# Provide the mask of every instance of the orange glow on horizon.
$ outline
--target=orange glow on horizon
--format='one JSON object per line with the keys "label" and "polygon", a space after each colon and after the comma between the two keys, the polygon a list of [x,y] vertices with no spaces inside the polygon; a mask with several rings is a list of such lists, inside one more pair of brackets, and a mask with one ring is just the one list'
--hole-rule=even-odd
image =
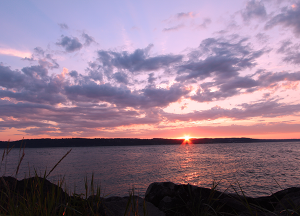
{"label": "orange glow on horizon", "polygon": [[188,135],[184,137],[185,141],[189,141],[190,137]]}
{"label": "orange glow on horizon", "polygon": [[184,141],[182,143],[183,145],[188,144],[193,144],[190,139],[192,138],[188,135],[186,135],[182,138],[184,138]]}

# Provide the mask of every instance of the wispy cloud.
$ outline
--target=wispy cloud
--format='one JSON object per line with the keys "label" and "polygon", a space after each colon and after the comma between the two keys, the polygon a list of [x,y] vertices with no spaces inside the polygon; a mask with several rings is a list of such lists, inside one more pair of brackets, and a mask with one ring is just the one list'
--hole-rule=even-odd
{"label": "wispy cloud", "polygon": [[24,58],[29,58],[31,57],[31,53],[27,51],[22,51],[14,49],[8,48],[0,48],[0,54],[2,55],[6,55],[19,57]]}
{"label": "wispy cloud", "polygon": [[177,31],[185,27],[185,25],[184,24],[181,24],[167,28],[164,28],[163,30],[164,32]]}

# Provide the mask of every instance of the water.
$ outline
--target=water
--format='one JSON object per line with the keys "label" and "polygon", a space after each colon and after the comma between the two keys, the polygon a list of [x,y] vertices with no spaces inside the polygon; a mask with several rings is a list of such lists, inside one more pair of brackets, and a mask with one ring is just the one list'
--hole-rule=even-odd
{"label": "water", "polygon": [[[300,164],[300,142],[279,143],[249,143],[182,145],[130,146],[98,147],[74,147],[71,152],[55,169],[48,178],[51,182],[55,183],[64,177],[69,192],[84,193],[84,177],[90,180],[93,172],[95,183],[99,184],[103,195],[109,195],[126,196],[134,186],[136,195],[143,196],[150,183],[154,182],[171,181],[175,183],[193,184],[198,186],[210,188],[213,182],[219,182],[217,189],[222,192],[229,187],[229,192],[234,192],[230,185],[240,191],[238,183],[246,195],[255,197],[265,195],[269,195],[281,189],[300,185],[300,174],[299,170]],[[41,175],[49,172],[52,168],[70,148],[34,148],[25,150],[25,155],[16,178],[21,179],[29,176],[29,171],[31,176],[36,172]],[[14,176],[18,162],[19,150],[13,149],[1,166],[1,174]]]}

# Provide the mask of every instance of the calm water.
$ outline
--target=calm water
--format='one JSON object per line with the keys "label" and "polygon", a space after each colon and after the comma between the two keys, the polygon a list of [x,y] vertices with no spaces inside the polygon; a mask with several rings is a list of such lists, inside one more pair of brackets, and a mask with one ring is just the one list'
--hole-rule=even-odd
{"label": "calm water", "polygon": [[[177,183],[188,183],[208,188],[212,186],[213,181],[220,182],[218,189],[223,191],[232,185],[237,189],[237,181],[247,196],[257,196],[268,195],[281,189],[278,184],[283,188],[295,186],[300,186],[300,142],[291,143],[249,143],[185,145],[147,146],[86,147],[73,148],[71,152],[50,175],[48,179],[55,183],[64,176],[69,192],[84,193],[84,178],[86,177],[90,180],[93,172],[95,182],[101,185],[102,193],[109,196],[116,195],[123,196],[128,195],[128,191],[134,187],[136,194],[143,196],[149,184],[153,182],[170,181]],[[49,171],[70,148],[37,148],[33,149],[25,149],[25,156],[20,168],[17,178],[21,179],[29,175],[29,170],[32,176],[34,171],[43,175],[45,170]],[[14,176],[19,158],[19,149],[13,149],[8,156],[6,162],[1,164],[1,174]]]}

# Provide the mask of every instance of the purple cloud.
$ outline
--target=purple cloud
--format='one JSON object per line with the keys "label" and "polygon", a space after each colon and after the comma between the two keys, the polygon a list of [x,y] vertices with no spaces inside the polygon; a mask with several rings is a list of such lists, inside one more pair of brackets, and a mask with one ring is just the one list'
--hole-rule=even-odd
{"label": "purple cloud", "polygon": [[262,19],[266,18],[267,15],[265,7],[261,0],[259,3],[259,1],[251,0],[246,3],[246,8],[243,10],[241,12],[242,17],[245,22],[247,22],[254,18]]}
{"label": "purple cloud", "polygon": [[292,5],[292,7],[290,8],[285,7],[281,9],[281,13],[278,14],[273,17],[266,23],[265,28],[267,30],[272,28],[278,25],[280,25],[284,27],[289,27],[293,29],[295,35],[298,36],[300,35],[300,21],[299,23],[300,17],[300,6],[299,2],[296,4]]}
{"label": "purple cloud", "polygon": [[71,38],[67,36],[62,36],[61,40],[55,44],[61,46],[68,52],[74,52],[80,50],[83,46],[78,39],[78,38],[75,37]]}
{"label": "purple cloud", "polygon": [[252,50],[249,44],[247,44],[248,38],[237,39],[236,42],[222,38],[210,38],[202,41],[198,49],[192,51],[189,55],[189,60],[178,66],[178,75],[176,78],[177,81],[182,82],[189,80],[195,80],[204,79],[208,77],[216,76],[218,80],[219,79],[228,79],[239,74],[239,72],[245,69],[254,67],[256,64],[255,60],[267,51],[263,49],[256,51]]}

